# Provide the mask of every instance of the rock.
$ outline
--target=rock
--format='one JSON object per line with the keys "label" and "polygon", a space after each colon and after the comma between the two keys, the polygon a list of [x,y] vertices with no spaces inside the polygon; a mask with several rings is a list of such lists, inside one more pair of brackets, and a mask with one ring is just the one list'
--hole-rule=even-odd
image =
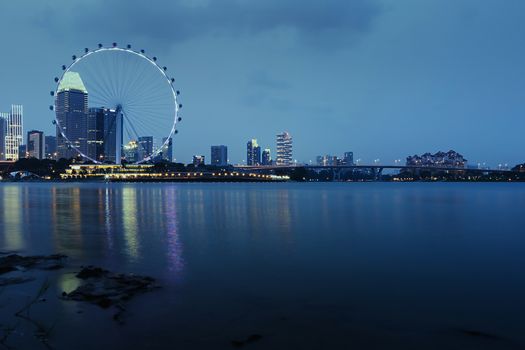
{"label": "rock", "polygon": [[[76,276],[86,282],[69,293],[62,293],[64,300],[70,300],[88,302],[97,305],[102,308],[106,309],[112,306],[116,306],[125,311],[121,304],[137,295],[151,290],[157,287],[153,278],[145,276],[141,276],[130,274],[116,274],[99,267],[88,266],[83,268]],[[120,319],[120,315],[114,319]]]}
{"label": "rock", "polygon": [[53,270],[58,269],[63,267],[62,262],[67,256],[59,254],[55,254],[47,256],[21,256],[17,254],[9,254],[9,255],[0,257],[0,274],[2,274],[17,270],[24,269],[31,269],[33,268],[45,270]]}
{"label": "rock", "polygon": [[98,267],[88,266],[88,267],[81,268],[83,269],[76,275],[76,277],[81,279],[94,278],[100,278],[104,276],[108,273],[108,271]]}

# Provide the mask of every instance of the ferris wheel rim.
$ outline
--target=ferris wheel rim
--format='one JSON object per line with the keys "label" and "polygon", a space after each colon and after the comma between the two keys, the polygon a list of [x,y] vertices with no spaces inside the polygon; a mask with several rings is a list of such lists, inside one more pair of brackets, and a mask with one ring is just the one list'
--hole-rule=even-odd
{"label": "ferris wheel rim", "polygon": [[[63,66],[62,72],[59,77],[55,78],[56,86],[53,93],[55,107],[60,85],[66,73],[71,72],[73,67],[90,56],[98,53],[110,51],[120,52],[124,52],[135,55],[145,60],[154,66],[166,80],[171,91],[174,103],[173,121],[171,129],[163,144],[145,158],[129,164],[140,164],[148,162],[158,155],[170,141],[175,134],[177,134],[176,125],[180,121],[179,114],[179,109],[183,106],[178,103],[177,95],[180,93],[174,86],[175,81],[173,77],[168,76],[166,67],[162,67],[158,64],[155,56],[151,57],[147,56],[144,50],[136,51],[129,44],[126,48],[118,47],[115,43],[110,47],[105,47],[100,44],[98,48],[91,50],[86,48],[83,54],[79,56],[73,55],[73,62]],[[55,112],[54,121],[58,127],[61,135],[66,141],[67,146],[73,148],[80,155],[84,158],[89,160],[97,164],[103,164],[103,162],[92,158],[82,152],[72,143],[64,132]]]}

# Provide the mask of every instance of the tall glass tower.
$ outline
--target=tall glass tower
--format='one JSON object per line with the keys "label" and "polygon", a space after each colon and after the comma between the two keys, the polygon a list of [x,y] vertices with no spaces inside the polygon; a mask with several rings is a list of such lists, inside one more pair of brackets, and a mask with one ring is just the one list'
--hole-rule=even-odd
{"label": "tall glass tower", "polygon": [[[87,129],[88,107],[88,92],[79,74],[75,72],[66,72],[58,88],[56,99],[56,117],[64,133],[72,144],[84,154],[88,154],[88,145],[87,141],[88,135]],[[57,144],[57,158],[70,158],[78,156],[78,152],[68,144],[66,139],[62,135],[58,126],[56,130]]]}
{"label": "tall glass tower", "polygon": [[256,139],[251,139],[247,144],[247,165],[260,165],[261,161],[261,149],[259,145],[258,144]]}
{"label": "tall glass tower", "polygon": [[104,161],[116,164],[121,164],[121,159],[123,139],[122,127],[123,121],[123,115],[119,110],[105,109],[104,112],[104,126],[103,130],[104,150]]}
{"label": "tall glass tower", "polygon": [[5,159],[8,160],[17,161],[19,158],[19,148],[23,143],[23,105],[12,105],[10,113],[7,114],[5,134]]}

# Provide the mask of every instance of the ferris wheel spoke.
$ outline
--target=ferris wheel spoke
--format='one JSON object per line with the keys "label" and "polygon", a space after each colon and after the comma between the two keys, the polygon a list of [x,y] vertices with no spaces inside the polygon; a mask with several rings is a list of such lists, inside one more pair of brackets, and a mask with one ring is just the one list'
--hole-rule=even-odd
{"label": "ferris wheel spoke", "polygon": [[[139,147],[142,147],[142,151],[146,152],[148,151],[143,143],[140,142],[140,137],[141,137],[138,133],[135,127],[131,121],[130,122],[129,118],[126,118],[126,114],[124,112],[125,119],[127,119],[127,123],[126,123],[133,132],[133,133],[135,136],[138,143]],[[149,155],[150,154],[146,155],[149,156]]]}
{"label": "ferris wheel spoke", "polygon": [[93,98],[93,95],[98,96],[111,96],[112,94],[109,89],[107,85],[101,80],[97,72],[95,72],[93,68],[87,65],[86,69],[87,73],[83,73],[90,79],[87,79],[86,84],[88,88],[88,94],[91,90],[91,98]]}
{"label": "ferris wheel spoke", "polygon": [[[148,142],[142,142],[137,145],[142,157],[149,159],[154,155],[158,154],[173,132],[177,121],[177,98],[172,84],[162,68],[157,65],[152,59],[144,57],[141,53],[113,47],[94,51],[76,60],[72,65],[67,68],[60,79],[69,71],[79,73],[88,91],[88,107],[115,109],[122,105],[122,137],[123,145],[143,137],[151,137],[153,144],[152,149]],[[70,144],[78,152],[87,157],[86,152],[78,149],[79,140],[67,138],[68,133],[74,133],[68,136],[79,135],[70,126],[66,120],[59,122],[57,117],[57,134],[63,134],[66,143]],[[101,126],[102,133],[100,137],[103,143],[115,141],[115,124],[118,119],[104,116],[105,125]]]}

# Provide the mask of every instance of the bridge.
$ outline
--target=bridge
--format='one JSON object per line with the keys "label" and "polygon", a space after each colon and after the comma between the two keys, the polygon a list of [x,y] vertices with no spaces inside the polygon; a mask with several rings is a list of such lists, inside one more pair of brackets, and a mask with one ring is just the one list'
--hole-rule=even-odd
{"label": "bridge", "polygon": [[521,172],[507,169],[493,169],[471,168],[457,167],[435,166],[411,165],[382,165],[378,164],[368,165],[319,165],[297,164],[292,165],[273,165],[265,166],[259,165],[255,166],[235,165],[234,168],[240,170],[258,171],[262,172],[280,170],[292,170],[301,168],[307,170],[312,170],[318,172],[323,170],[327,170],[331,172],[334,179],[340,179],[341,173],[351,170],[366,170],[370,171],[376,180],[381,178],[384,169],[401,170],[418,171],[445,172],[450,173],[467,173],[475,175],[493,174],[502,175],[506,174],[508,175],[517,174]]}

